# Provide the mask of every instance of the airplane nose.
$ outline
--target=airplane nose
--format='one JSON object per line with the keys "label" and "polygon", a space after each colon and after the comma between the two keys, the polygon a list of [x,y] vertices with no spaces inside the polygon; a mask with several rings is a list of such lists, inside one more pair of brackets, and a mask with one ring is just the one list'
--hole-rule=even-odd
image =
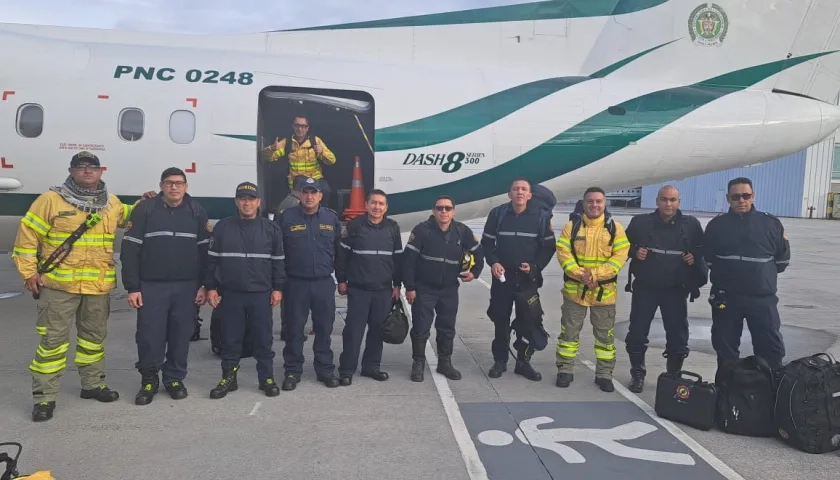
{"label": "airplane nose", "polygon": [[820,138],[823,140],[835,132],[840,128],[840,106],[825,104],[821,104],[822,122],[820,133]]}

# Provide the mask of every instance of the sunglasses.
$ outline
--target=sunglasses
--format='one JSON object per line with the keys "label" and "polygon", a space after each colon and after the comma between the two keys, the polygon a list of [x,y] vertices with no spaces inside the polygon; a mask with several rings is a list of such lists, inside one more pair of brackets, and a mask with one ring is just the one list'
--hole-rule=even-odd
{"label": "sunglasses", "polygon": [[734,201],[738,201],[743,198],[745,200],[749,200],[754,195],[751,193],[743,193],[741,194],[734,194],[730,195],[730,199]]}
{"label": "sunglasses", "polygon": [[453,210],[455,208],[452,206],[443,206],[437,205],[433,208],[437,211],[441,212],[445,211],[448,212]]}

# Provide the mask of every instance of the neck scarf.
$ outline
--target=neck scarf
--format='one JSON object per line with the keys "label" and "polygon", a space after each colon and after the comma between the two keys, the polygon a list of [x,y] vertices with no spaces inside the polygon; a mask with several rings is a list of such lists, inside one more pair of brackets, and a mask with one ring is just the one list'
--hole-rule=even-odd
{"label": "neck scarf", "polygon": [[108,194],[107,187],[104,182],[100,181],[99,188],[90,190],[83,188],[74,182],[71,176],[68,176],[63,185],[51,187],[50,190],[55,192],[62,196],[68,203],[85,212],[98,212],[106,207],[108,203]]}

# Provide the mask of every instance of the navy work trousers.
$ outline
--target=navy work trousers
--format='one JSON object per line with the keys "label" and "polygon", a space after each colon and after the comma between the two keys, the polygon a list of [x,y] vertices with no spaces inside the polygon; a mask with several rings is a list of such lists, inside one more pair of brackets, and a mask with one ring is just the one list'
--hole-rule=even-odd
{"label": "navy work trousers", "polygon": [[357,369],[362,340],[367,329],[364,353],[362,359],[362,372],[375,371],[379,369],[383,350],[382,331],[383,326],[393,306],[392,289],[370,291],[352,287],[348,288],[347,303],[347,314],[343,331],[343,350],[340,356],[338,371],[340,375],[353,375]]}
{"label": "navy work trousers", "polygon": [[331,338],[335,317],[335,298],[336,284],[331,276],[311,280],[289,277],[286,286],[286,315],[285,346],[283,350],[285,374],[302,375],[304,358],[303,352],[305,331],[305,326],[310,310],[312,315],[312,323],[315,337],[313,344],[315,372],[319,375],[328,375],[334,373],[333,353],[331,349]]}
{"label": "navy work trousers", "polygon": [[631,303],[629,330],[625,338],[626,350],[629,354],[645,354],[648,347],[650,327],[657,309],[660,310],[666,335],[666,344],[665,353],[667,357],[682,358],[688,357],[689,351],[688,345],[689,331],[687,316],[687,301],[688,293],[682,288],[658,288],[645,285],[634,282]]}
{"label": "navy work trousers", "polygon": [[244,338],[247,330],[249,332],[258,374],[258,379],[261,384],[266,380],[274,377],[273,361],[275,356],[273,349],[273,314],[271,304],[271,292],[237,292],[225,290],[220,304],[222,345],[221,350],[221,364],[223,372],[232,369],[240,363]]}
{"label": "navy work trousers", "polygon": [[459,305],[458,286],[454,286],[439,289],[423,288],[416,290],[416,297],[414,302],[411,306],[413,323],[410,333],[412,337],[425,341],[429,338],[432,325],[436,328],[438,342],[445,340],[449,341],[454,340],[456,319]]}
{"label": "navy work trousers", "polygon": [[713,323],[711,333],[713,346],[717,354],[719,364],[732,361],[738,360],[740,356],[740,343],[743,330],[743,323],[745,319],[752,338],[753,350],[754,354],[763,358],[775,369],[781,368],[785,352],[784,340],[780,331],[781,322],[777,307],[778,303],[778,297],[774,295],[766,296],[747,296],[734,294],[726,292],[726,305],[724,309],[712,308]]}
{"label": "navy work trousers", "polygon": [[138,361],[135,365],[141,374],[162,371],[164,384],[176,381],[182,382],[186,377],[190,343],[195,327],[195,299],[199,286],[197,281],[177,281],[175,282],[141,282],[141,290],[143,305],[137,311],[137,327],[135,335],[138,353]]}

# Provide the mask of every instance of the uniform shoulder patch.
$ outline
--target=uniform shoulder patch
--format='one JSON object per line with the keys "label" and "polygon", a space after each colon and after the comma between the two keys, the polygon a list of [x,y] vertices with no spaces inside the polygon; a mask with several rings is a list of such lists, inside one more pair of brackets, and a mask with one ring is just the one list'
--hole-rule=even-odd
{"label": "uniform shoulder patch", "polygon": [[411,232],[408,238],[408,242],[411,243],[415,238],[415,233],[413,232]]}
{"label": "uniform shoulder patch", "polygon": [[[213,226],[209,220],[206,223],[205,228],[207,232],[212,232],[213,230]],[[130,221],[129,224],[130,226]]]}
{"label": "uniform shoulder patch", "polygon": [[125,225],[125,230],[129,230],[131,229],[133,225],[132,221],[129,220]]}

